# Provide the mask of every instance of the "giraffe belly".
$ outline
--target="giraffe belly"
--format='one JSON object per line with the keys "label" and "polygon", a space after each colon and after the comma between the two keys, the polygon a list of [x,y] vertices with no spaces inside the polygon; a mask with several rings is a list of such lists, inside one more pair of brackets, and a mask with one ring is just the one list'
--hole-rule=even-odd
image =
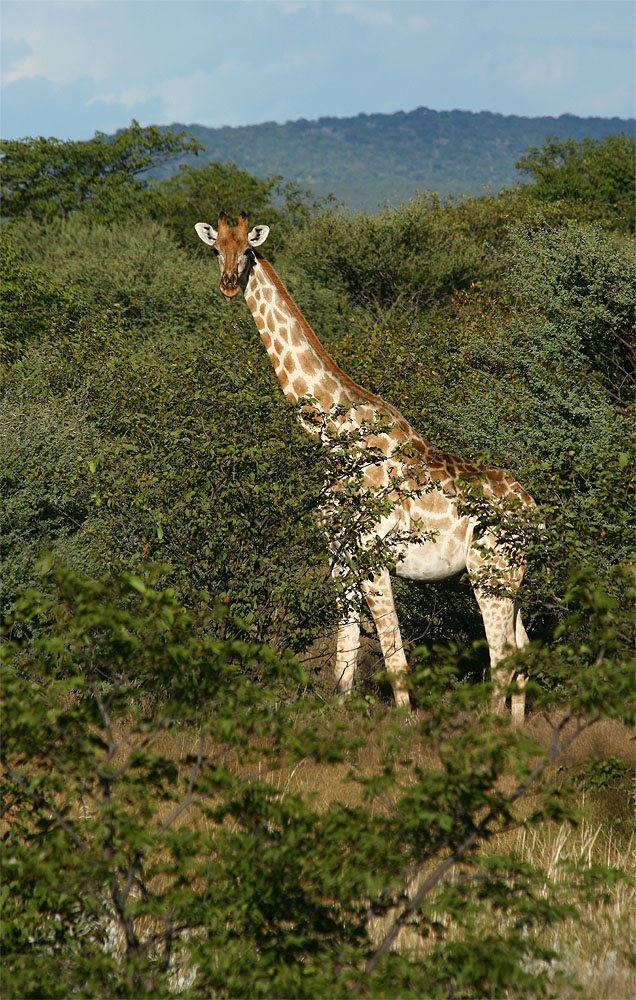
{"label": "giraffe belly", "polygon": [[410,543],[403,548],[401,557],[395,566],[395,575],[407,579],[432,582],[446,579],[462,571],[466,566],[464,545],[454,535],[447,539],[425,542],[420,544]]}

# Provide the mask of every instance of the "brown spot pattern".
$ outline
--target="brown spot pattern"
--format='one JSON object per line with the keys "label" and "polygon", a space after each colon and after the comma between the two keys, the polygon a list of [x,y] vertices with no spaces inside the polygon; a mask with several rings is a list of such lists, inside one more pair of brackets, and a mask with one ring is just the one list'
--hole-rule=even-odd
{"label": "brown spot pattern", "polygon": [[[311,393],[319,398],[324,409],[328,410],[336,401],[362,404],[349,414],[348,421],[357,425],[378,417],[394,424],[392,432],[372,437],[369,442],[379,447],[388,460],[379,466],[369,465],[365,471],[365,483],[372,488],[388,484],[390,473],[417,487],[427,483],[426,475],[441,485],[444,492],[433,490],[405,502],[397,513],[423,517],[423,530],[436,530],[439,537],[453,537],[460,547],[467,546],[466,566],[472,579],[484,565],[484,558],[470,546],[472,527],[468,517],[458,517],[448,499],[462,490],[465,481],[480,483],[486,493],[496,497],[514,496],[529,504],[533,501],[511,475],[500,469],[478,469],[474,464],[440,450],[416,434],[399,411],[349,378],[330,356],[296,306],[272,266],[257,254],[250,279],[250,292],[246,297],[285,394],[301,397]],[[408,696],[400,689],[399,676],[406,666],[388,572],[384,571],[363,587],[378,633],[387,668],[392,673],[396,701],[400,704],[408,703]],[[515,644],[513,601],[506,599],[487,597],[475,582],[475,591],[485,625],[495,680],[501,682],[495,666]],[[337,659],[350,684],[356,660],[359,626],[349,621],[339,629]],[[524,568],[509,566],[495,548],[487,558],[489,563],[500,566],[511,586],[518,586]],[[223,239],[247,240],[247,224],[243,216],[238,227],[229,227],[223,222]],[[494,537],[487,534],[483,540],[491,547],[497,545]],[[342,648],[343,637],[354,646],[347,652]]]}

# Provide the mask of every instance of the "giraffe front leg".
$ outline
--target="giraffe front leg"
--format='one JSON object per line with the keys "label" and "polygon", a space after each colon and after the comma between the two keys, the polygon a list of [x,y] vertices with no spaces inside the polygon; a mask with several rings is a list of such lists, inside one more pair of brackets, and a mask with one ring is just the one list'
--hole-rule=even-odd
{"label": "giraffe front leg", "polygon": [[[360,606],[359,595],[355,588],[344,586],[343,593],[343,605],[337,631],[336,646],[335,680],[337,689],[343,697],[351,693],[356,669],[360,644]],[[332,569],[332,577],[336,580],[343,580],[346,576],[346,572],[339,563],[335,562]]]}
{"label": "giraffe front leg", "polygon": [[[511,700],[511,710],[513,727],[517,727],[523,725],[525,714],[525,687],[528,679],[526,675],[518,673],[516,679],[518,693],[512,695]],[[517,649],[521,649],[530,643],[524,627],[518,605],[515,604],[514,614],[515,616],[515,641]]]}
{"label": "giraffe front leg", "polygon": [[525,714],[525,686],[527,682],[527,676],[522,674],[517,674],[516,681],[518,692],[511,696],[511,708],[512,724],[515,729],[523,725]]}
{"label": "giraffe front leg", "polygon": [[370,580],[363,583],[362,588],[375,624],[386,667],[393,690],[395,700],[397,707],[410,707],[410,699],[404,684],[405,675],[408,668],[395,607],[388,570],[384,570]]}
{"label": "giraffe front leg", "polygon": [[360,614],[351,612],[339,624],[337,633],[335,674],[337,689],[343,695],[349,694],[352,690],[360,643]]}

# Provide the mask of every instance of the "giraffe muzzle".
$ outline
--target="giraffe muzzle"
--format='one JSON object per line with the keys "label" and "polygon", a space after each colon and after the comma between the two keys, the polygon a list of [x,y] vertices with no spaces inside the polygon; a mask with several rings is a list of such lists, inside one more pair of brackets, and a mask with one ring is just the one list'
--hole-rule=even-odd
{"label": "giraffe muzzle", "polygon": [[226,298],[230,299],[234,297],[239,290],[239,283],[237,275],[223,273],[220,284],[220,291]]}

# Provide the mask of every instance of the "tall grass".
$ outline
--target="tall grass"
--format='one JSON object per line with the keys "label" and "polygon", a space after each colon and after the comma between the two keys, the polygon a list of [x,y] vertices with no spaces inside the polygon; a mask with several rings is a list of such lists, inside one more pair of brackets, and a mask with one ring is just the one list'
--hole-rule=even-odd
{"label": "tall grass", "polygon": [[[477,858],[507,854],[543,873],[553,886],[562,887],[565,900],[573,904],[577,914],[552,927],[534,932],[556,956],[546,968],[558,998],[581,996],[595,1000],[623,1000],[636,995],[636,982],[633,950],[636,906],[636,887],[633,881],[616,880],[601,897],[585,890],[585,875],[600,864],[624,873],[633,873],[636,850],[636,832],[631,791],[624,783],[618,787],[574,791],[582,818],[577,826],[547,822],[534,827],[524,825],[481,844]],[[238,777],[268,780],[279,794],[311,795],[319,810],[334,802],[355,806],[360,800],[360,789],[350,774],[371,773],[378,767],[382,744],[382,734],[358,749],[348,764],[320,764],[308,759],[273,771],[256,761],[245,767],[237,757],[231,765]],[[626,761],[633,757],[630,736],[618,723],[604,723],[561,764],[555,780],[571,781],[590,757],[591,748]],[[160,752],[185,769],[200,736],[186,729],[179,734],[162,734]],[[174,955],[171,983],[175,995],[188,990],[196,972],[188,960],[186,941]],[[423,939],[407,926],[393,946],[414,956],[432,947],[432,939]],[[505,916],[491,909],[484,911],[484,932],[504,934],[507,929]],[[124,943],[115,921],[102,931],[110,951],[123,953]],[[439,761],[430,747],[415,745],[418,767],[436,767]],[[463,928],[440,912],[437,917],[447,939],[462,936]],[[392,918],[390,914],[371,921],[371,937],[380,942]],[[456,881],[474,878],[474,869],[457,865],[447,877]],[[544,719],[529,720],[529,727],[540,734]],[[140,936],[151,935],[150,918],[144,917],[147,927],[139,927]],[[427,875],[424,871],[409,888],[413,894]],[[177,823],[194,822],[186,809]],[[528,814],[533,808],[532,798],[525,804]],[[558,985],[564,977],[571,987]]]}

